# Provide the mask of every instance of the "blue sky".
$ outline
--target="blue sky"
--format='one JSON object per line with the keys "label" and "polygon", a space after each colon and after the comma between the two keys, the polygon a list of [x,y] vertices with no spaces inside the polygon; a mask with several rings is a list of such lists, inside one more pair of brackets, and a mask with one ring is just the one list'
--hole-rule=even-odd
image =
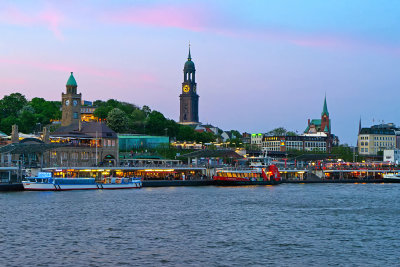
{"label": "blue sky", "polygon": [[192,56],[197,69],[198,92],[200,96],[200,120],[223,128],[252,132],[265,132],[280,126],[300,132],[305,129],[308,118],[319,118],[326,92],[333,133],[338,135],[343,143],[355,144],[360,115],[365,126],[382,121],[400,124],[397,96],[400,86],[400,1],[127,1],[0,1],[0,87],[2,95],[20,91],[30,98],[36,96],[59,101],[70,71],[74,71],[78,84],[78,89],[86,100],[106,99],[113,98],[151,107],[176,120],[179,116],[179,96],[181,89],[183,63],[186,59],[189,39],[192,45]]}

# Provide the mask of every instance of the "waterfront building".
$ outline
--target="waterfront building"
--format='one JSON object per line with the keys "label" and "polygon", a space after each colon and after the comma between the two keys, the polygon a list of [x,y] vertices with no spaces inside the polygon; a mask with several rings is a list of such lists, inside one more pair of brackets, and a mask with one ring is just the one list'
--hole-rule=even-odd
{"label": "waterfront building", "polygon": [[61,127],[50,133],[44,133],[42,138],[45,143],[51,143],[60,144],[60,147],[52,150],[45,156],[45,161],[48,166],[74,166],[115,165],[118,163],[119,155],[118,137],[116,133],[108,127],[105,123],[93,121],[87,122],[81,120],[81,112],[82,108],[81,99],[81,93],[77,94],[77,83],[72,72],[66,84],[66,94],[62,93],[62,116]]}
{"label": "waterfront building", "polygon": [[196,126],[194,130],[201,133],[205,132],[212,133],[216,135],[218,134],[218,128],[211,125],[205,125],[200,124],[196,125]]}
{"label": "waterfront building", "polygon": [[384,162],[388,162],[392,163],[399,164],[400,160],[400,149],[395,148],[397,149],[384,150],[383,155],[383,160]]}
{"label": "waterfront building", "polygon": [[263,137],[262,146],[263,151],[269,152],[270,151],[277,151],[284,152],[296,150],[299,151],[313,151],[330,152],[331,147],[330,146],[330,139],[325,135],[316,135],[312,136],[308,135],[294,136],[267,136]]}
{"label": "waterfront building", "polygon": [[168,147],[170,141],[168,136],[154,136],[134,134],[118,134],[119,144],[119,151],[122,151],[129,152],[133,150],[148,149],[154,149],[162,147]]}
{"label": "waterfront building", "polygon": [[251,133],[250,141],[251,145],[257,146],[257,147],[261,148],[262,146],[263,139],[265,136],[265,134],[259,133],[253,133],[252,135]]}
{"label": "waterfront building", "polygon": [[251,144],[251,134],[246,132],[245,131],[242,135],[242,143],[245,144]]}
{"label": "waterfront building", "polygon": [[94,116],[94,113],[97,108],[97,107],[92,105],[94,104],[90,101],[82,101],[81,114],[81,121],[90,122],[95,121],[99,121],[99,119],[98,118]]}
{"label": "waterfront building", "polygon": [[195,71],[196,73],[195,65],[191,58],[190,45],[189,46],[189,52],[188,57],[183,70],[184,77],[182,85],[182,91],[180,95],[180,117],[179,121],[181,124],[194,125],[199,123],[199,117],[198,113],[199,107],[199,96],[197,93],[197,84],[195,78]]}
{"label": "waterfront building", "polygon": [[398,130],[392,122],[387,124],[375,125],[369,128],[362,128],[359,131],[357,143],[358,145],[358,154],[366,156],[373,156],[378,155],[379,152],[383,152],[385,150],[392,150],[396,148],[397,138],[396,134]]}

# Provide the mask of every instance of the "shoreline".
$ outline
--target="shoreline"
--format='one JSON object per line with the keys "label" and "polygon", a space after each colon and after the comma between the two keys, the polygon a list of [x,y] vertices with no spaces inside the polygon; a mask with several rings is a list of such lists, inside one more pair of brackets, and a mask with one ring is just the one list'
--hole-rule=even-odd
{"label": "shoreline", "polygon": [[[143,180],[143,187],[157,187],[196,186],[221,186],[221,185],[212,180],[188,180],[184,181],[180,180]],[[352,183],[356,184],[379,183],[394,183],[392,182],[388,182],[381,179],[357,180],[359,179],[349,179],[347,180],[283,180],[280,184],[335,184]],[[24,191],[22,183],[15,183],[13,184],[0,184],[0,192]],[[246,186],[250,185],[259,186],[272,185],[268,182],[259,181],[261,182],[255,182],[233,185],[236,186]]]}

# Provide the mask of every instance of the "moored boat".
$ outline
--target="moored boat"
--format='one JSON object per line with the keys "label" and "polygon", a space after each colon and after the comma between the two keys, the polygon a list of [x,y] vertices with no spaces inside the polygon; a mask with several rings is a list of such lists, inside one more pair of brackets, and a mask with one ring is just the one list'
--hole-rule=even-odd
{"label": "moored boat", "polygon": [[142,187],[142,183],[140,179],[132,178],[118,178],[110,177],[104,178],[98,181],[94,178],[56,178],[49,176],[40,175],[37,177],[27,177],[22,183],[25,190],[34,191],[54,191],[77,190],[85,190],[108,189],[125,189],[140,188]]}
{"label": "moored boat", "polygon": [[281,177],[278,169],[275,165],[271,165],[266,168],[262,168],[240,169],[218,169],[213,179],[216,185],[272,185],[281,183]]}
{"label": "moored boat", "polygon": [[388,173],[383,175],[383,181],[385,182],[400,183],[400,173]]}

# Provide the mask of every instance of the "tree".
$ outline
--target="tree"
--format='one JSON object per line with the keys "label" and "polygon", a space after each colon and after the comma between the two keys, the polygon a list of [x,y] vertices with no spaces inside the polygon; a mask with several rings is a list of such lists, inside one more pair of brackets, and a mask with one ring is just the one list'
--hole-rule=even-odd
{"label": "tree", "polygon": [[353,160],[353,152],[351,148],[347,146],[343,145],[339,145],[341,146],[332,147],[332,152],[330,153],[337,155],[339,159],[340,158],[344,160],[344,161],[348,161],[348,162]]}
{"label": "tree", "polygon": [[104,106],[97,107],[96,110],[95,110],[93,115],[98,118],[102,120],[106,119],[108,115],[108,113],[113,109],[110,107],[108,107],[104,105]]}
{"label": "tree", "polygon": [[139,109],[136,109],[132,112],[131,116],[133,121],[136,122],[144,122],[144,120],[145,120],[147,116],[145,112],[144,111]]}
{"label": "tree", "polygon": [[5,118],[11,116],[17,116],[17,113],[26,105],[28,101],[26,100],[25,96],[19,93],[12,93],[12,94],[2,97],[4,98],[0,100],[0,114],[1,118]]}
{"label": "tree", "polygon": [[277,127],[279,128],[276,128],[268,132],[268,135],[277,136],[285,136],[287,132],[287,130],[286,129],[282,127]]}
{"label": "tree", "polygon": [[113,130],[118,133],[122,133],[126,132],[128,128],[129,120],[125,113],[121,110],[118,108],[114,108],[108,113],[107,118],[107,125]]}
{"label": "tree", "polygon": [[146,132],[148,132],[155,135],[165,135],[166,124],[167,120],[164,116],[164,115],[157,111],[152,111],[148,116],[146,120]]}
{"label": "tree", "polygon": [[146,105],[145,104],[142,108],[142,111],[146,114],[146,118],[151,112],[151,109]]}

